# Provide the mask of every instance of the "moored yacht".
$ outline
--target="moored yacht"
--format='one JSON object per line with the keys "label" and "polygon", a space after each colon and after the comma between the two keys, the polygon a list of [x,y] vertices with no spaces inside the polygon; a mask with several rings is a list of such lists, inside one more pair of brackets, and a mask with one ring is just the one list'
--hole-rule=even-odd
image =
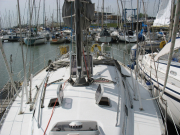
{"label": "moored yacht", "polygon": [[112,33],[110,34],[113,42],[118,42],[119,40],[119,30],[115,29],[117,30],[112,31]]}
{"label": "moored yacht", "polygon": [[[139,56],[139,67],[141,71],[140,72],[142,75],[144,77],[152,83],[153,83],[154,87],[155,88],[151,91],[154,95],[154,97],[158,97],[162,94],[162,90],[164,86],[164,81],[166,77],[166,72],[169,54],[170,50],[171,42],[166,44],[162,50],[158,53],[152,53],[144,55]],[[179,91],[180,85],[180,71],[179,73],[180,63],[180,39],[176,39],[174,52],[173,55],[171,63],[167,81],[167,85],[166,85],[164,94],[163,95],[163,99],[159,98],[158,100],[161,105],[161,106],[165,111],[166,105],[165,107],[164,100],[168,101],[167,102],[167,104],[171,111],[170,113],[169,109],[167,112],[169,120],[174,121],[176,125],[180,128],[179,121],[179,117],[180,103],[179,105],[180,99],[180,89]]]}
{"label": "moored yacht", "polygon": [[[139,47],[138,50],[139,48],[138,52],[139,50],[139,54],[144,55],[148,53],[157,52],[159,52],[163,47],[166,43],[165,42],[165,41],[154,40],[152,41],[148,41],[140,42],[138,43]],[[136,44],[131,47],[131,51],[130,56],[131,54],[131,60],[136,60],[137,50],[137,44]]]}
{"label": "moored yacht", "polygon": [[3,37],[4,36],[0,36],[1,41],[4,42]]}
{"label": "moored yacht", "polygon": [[107,43],[111,42],[111,37],[109,33],[105,28],[104,30],[103,30],[99,33],[97,33],[95,37],[95,41],[101,43]]}
{"label": "moored yacht", "polygon": [[136,33],[132,32],[134,31],[129,30],[126,32],[120,32],[119,35],[119,40],[125,42],[125,41],[128,42],[132,43],[133,42],[137,42],[137,37]]}
{"label": "moored yacht", "polygon": [[32,33],[31,34],[31,35],[24,38],[24,43],[27,45],[34,45],[45,44],[47,40],[46,37],[38,35],[37,33],[37,35]]}
{"label": "moored yacht", "polygon": [[65,42],[65,38],[64,38],[63,34],[59,33],[60,32],[56,32],[55,35],[54,33],[50,40],[50,43],[53,44],[60,44]]}

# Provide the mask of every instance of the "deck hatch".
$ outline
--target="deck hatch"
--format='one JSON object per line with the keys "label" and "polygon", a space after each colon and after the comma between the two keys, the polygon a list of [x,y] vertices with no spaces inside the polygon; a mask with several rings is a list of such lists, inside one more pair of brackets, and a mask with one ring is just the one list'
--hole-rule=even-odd
{"label": "deck hatch", "polygon": [[56,106],[59,106],[59,102],[57,100],[57,103],[56,100],[58,98],[54,98],[50,100],[48,107],[53,107],[55,103],[56,102],[56,103],[55,107]]}
{"label": "deck hatch", "polygon": [[103,95],[104,91],[103,84],[99,84],[99,85],[96,91],[95,96],[96,104],[100,104],[99,103]]}
{"label": "deck hatch", "polygon": [[78,121],[78,123],[81,123],[80,126],[73,128],[70,126],[72,123],[77,123],[77,121],[66,121],[64,122],[60,122],[56,123],[54,127],[51,130],[49,135],[57,135],[57,133],[64,135],[71,134],[75,134],[84,135],[82,134],[91,135],[98,135],[100,133],[98,129],[98,125],[96,121]]}
{"label": "deck hatch", "polygon": [[110,101],[108,97],[103,97],[104,89],[103,84],[99,84],[99,85],[96,91],[95,96],[96,104],[100,105],[101,106],[110,106]]}
{"label": "deck hatch", "polygon": [[102,97],[99,103],[99,105],[106,106],[110,106],[110,102],[108,97]]}

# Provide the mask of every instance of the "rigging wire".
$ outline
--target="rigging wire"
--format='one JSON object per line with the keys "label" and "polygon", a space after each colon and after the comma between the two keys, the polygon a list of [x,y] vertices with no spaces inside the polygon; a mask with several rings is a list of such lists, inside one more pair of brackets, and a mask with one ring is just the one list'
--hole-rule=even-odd
{"label": "rigging wire", "polygon": [[86,59],[84,53],[84,47],[83,50],[83,55],[86,68],[87,74],[88,79],[89,79],[89,75],[87,67]]}
{"label": "rigging wire", "polygon": [[37,19],[37,26],[38,24],[39,16],[40,8],[41,0],[39,2],[39,6]]}

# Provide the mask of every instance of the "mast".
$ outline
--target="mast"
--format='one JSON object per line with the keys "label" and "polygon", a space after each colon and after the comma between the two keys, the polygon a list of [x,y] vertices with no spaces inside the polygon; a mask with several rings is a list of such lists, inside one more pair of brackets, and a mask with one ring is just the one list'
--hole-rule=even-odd
{"label": "mast", "polygon": [[[118,8],[119,14],[119,19],[118,26],[120,26],[120,31],[121,29],[122,24],[122,20],[120,16],[121,15],[120,10],[120,9],[119,5],[118,0],[117,1]],[[120,23],[121,22],[121,25]],[[121,20],[121,21],[120,21],[120,20]]]}
{"label": "mast", "polygon": [[54,29],[53,20],[53,13],[52,16],[52,31]]}
{"label": "mast", "polygon": [[[20,13],[19,0],[17,0],[18,8],[19,21],[20,33],[20,40],[21,42],[20,42],[22,54],[23,67],[24,73],[24,82],[22,88],[21,104],[21,105],[19,114],[20,113],[21,115],[23,112],[22,108],[23,110],[23,103],[24,89],[26,90],[26,99],[27,97],[26,101],[28,101],[28,94],[26,82],[26,69],[24,55],[22,43],[22,35],[21,22],[21,17]],[[30,0],[29,1],[29,10],[30,8]],[[30,28],[29,31],[31,31]]]}
{"label": "mast", "polygon": [[37,26],[36,23],[36,7],[37,9],[36,5],[36,3],[34,7],[35,15],[35,20],[34,18],[35,24],[33,25]]}
{"label": "mast", "polygon": [[45,16],[45,24],[44,25],[46,29],[46,20],[47,22],[46,17],[46,13]]}
{"label": "mast", "polygon": [[98,28],[99,26],[99,0],[98,1],[98,12],[97,10],[98,16]]}
{"label": "mast", "polygon": [[77,62],[76,60],[77,68],[77,76],[76,81],[74,85],[75,86],[83,86],[87,85],[87,83],[84,77],[83,76],[83,70],[82,49],[81,34],[81,24],[82,26],[81,19],[81,15],[80,17],[81,13],[80,4],[80,0],[75,0],[75,14],[76,14],[75,18],[76,24],[75,22],[76,28],[75,26],[76,36],[76,48],[77,52],[76,57]]}
{"label": "mast", "polygon": [[45,26],[45,0],[44,0],[43,7],[43,29]]}
{"label": "mast", "polygon": [[59,13],[60,17],[59,15],[60,20],[59,18],[60,22],[60,30],[61,28],[61,13],[60,9],[61,11],[60,6],[60,0],[59,1]]}
{"label": "mast", "polygon": [[1,29],[1,15],[0,17],[0,31]]}
{"label": "mast", "polygon": [[58,0],[56,0],[57,2],[57,26],[58,24]]}
{"label": "mast", "polygon": [[11,24],[10,17],[10,9],[9,11],[9,30],[11,28]]}
{"label": "mast", "polygon": [[103,0],[102,7],[102,30],[103,28],[103,24],[104,26],[103,22],[104,12],[104,0]]}
{"label": "mast", "polygon": [[27,28],[28,26],[28,21],[29,23],[28,17],[29,19],[28,14],[28,13],[30,10],[28,5],[27,14]]}
{"label": "mast", "polygon": [[[138,35],[137,37],[137,52],[136,56],[137,60],[136,59],[137,67],[135,72],[136,72],[137,72],[137,73],[135,73],[136,80],[139,78],[137,78],[138,68],[139,70],[138,60],[139,52]],[[139,0],[137,0],[137,21],[136,30],[136,34],[137,36],[138,34],[138,30],[139,16]],[[140,108],[139,108],[142,112],[143,108],[141,100],[140,94],[139,95],[138,98],[139,96],[139,100]],[[138,93],[141,93],[139,91],[139,90],[140,89],[136,88],[138,92]]]}
{"label": "mast", "polygon": [[[119,23],[118,18],[118,10],[119,8],[117,10],[117,28],[118,26],[118,21]],[[119,6],[118,1],[118,0],[117,1],[117,6]]]}
{"label": "mast", "polygon": [[173,26],[174,14],[174,4],[175,0],[172,0],[171,5],[171,10],[170,23],[170,28],[169,26],[170,30],[169,33],[169,37],[168,41],[171,39]]}
{"label": "mast", "polygon": [[106,9],[106,27],[107,25],[107,7]]}
{"label": "mast", "polygon": [[17,19],[16,17],[17,21],[17,27],[19,27],[18,20],[18,9],[16,4],[17,15]]}

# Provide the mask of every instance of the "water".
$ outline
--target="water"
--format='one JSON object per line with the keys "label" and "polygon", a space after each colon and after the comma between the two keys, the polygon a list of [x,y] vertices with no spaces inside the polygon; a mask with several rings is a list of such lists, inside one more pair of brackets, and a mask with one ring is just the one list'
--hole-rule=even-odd
{"label": "water", "polygon": [[[27,59],[28,63],[26,67],[27,72],[29,72],[29,63],[34,60],[33,65],[34,68],[33,69],[32,73],[34,74],[36,73],[43,68],[47,66],[48,62],[48,60],[54,60],[59,56],[59,52],[60,52],[58,48],[60,45],[56,44],[58,45],[53,44],[52,46],[48,41],[46,44],[33,46],[29,46],[23,45],[23,51],[25,55],[25,57],[27,53]],[[12,53],[12,58],[13,62],[12,65],[13,77],[15,81],[22,79],[23,75],[24,74],[22,68],[23,70],[22,54],[21,47],[19,42],[5,42],[4,41],[3,46],[9,66],[10,66],[10,56]],[[8,82],[9,78],[7,70],[1,53],[0,54],[0,89],[2,89],[4,85]],[[130,48],[135,44],[127,44],[125,47],[125,44],[123,43],[119,43],[117,44],[109,44],[113,46],[111,47],[117,48],[117,50],[113,52],[114,56],[114,58],[119,60],[123,62],[123,54],[120,55],[121,57],[116,56],[115,54],[120,53],[119,50],[126,50],[127,47],[128,54],[130,52]],[[168,123],[168,127],[169,135],[176,135],[176,132],[173,124],[169,122]],[[109,48],[110,47],[106,46],[105,50],[109,50]],[[71,45],[69,44],[60,44],[63,45]],[[28,53],[25,52],[27,52],[28,49]]]}
{"label": "water", "polygon": [[[29,69],[29,64],[31,60],[31,66],[32,64],[33,66],[33,71],[30,71],[34,74],[46,66],[47,66],[48,62],[48,60],[54,60],[58,57],[59,53],[60,52],[58,48],[61,45],[55,44],[51,45],[48,41],[46,44],[31,46],[23,45],[23,50],[25,59],[27,54],[27,61],[26,71],[28,76],[29,74],[28,75]],[[12,65],[13,77],[15,81],[22,79],[22,78],[24,74],[23,67],[22,54],[22,50],[19,42],[5,42],[4,41],[3,46],[6,56],[7,60],[10,67],[10,55],[12,55],[12,61],[13,61],[11,65]],[[3,58],[1,52],[0,54],[0,76],[1,74],[0,81],[0,89],[2,89],[4,85],[8,82],[9,78],[9,77]],[[128,50],[128,52],[133,44],[129,44],[128,43],[126,47],[123,42],[118,44],[109,44],[112,45],[112,46],[121,50],[125,50],[127,46],[127,48]],[[60,44],[63,45],[71,45],[69,44]],[[28,49],[28,53],[26,53],[27,51]],[[32,60],[33,61],[35,62],[32,63]]]}
{"label": "water", "polygon": [[[58,50],[59,45],[50,45],[49,42],[46,44],[35,46],[29,46],[23,45],[23,50],[25,58],[26,60],[26,54],[27,56],[27,61],[26,70],[28,73],[29,69],[29,65],[30,61],[34,61],[32,64],[34,68],[33,69],[32,73],[34,74],[46,66],[47,66],[48,60],[55,60],[55,59],[59,53],[59,48]],[[7,60],[10,67],[10,55],[12,55],[12,61],[13,61],[11,65],[12,65],[13,77],[15,81],[20,80],[23,76],[24,73],[22,69],[23,69],[22,50],[19,42],[5,42],[4,41],[3,46],[6,56]],[[0,54],[0,75],[1,73],[0,82],[0,90],[6,84],[9,79],[8,73],[6,68],[1,52]],[[29,53],[26,53],[27,52]]]}

